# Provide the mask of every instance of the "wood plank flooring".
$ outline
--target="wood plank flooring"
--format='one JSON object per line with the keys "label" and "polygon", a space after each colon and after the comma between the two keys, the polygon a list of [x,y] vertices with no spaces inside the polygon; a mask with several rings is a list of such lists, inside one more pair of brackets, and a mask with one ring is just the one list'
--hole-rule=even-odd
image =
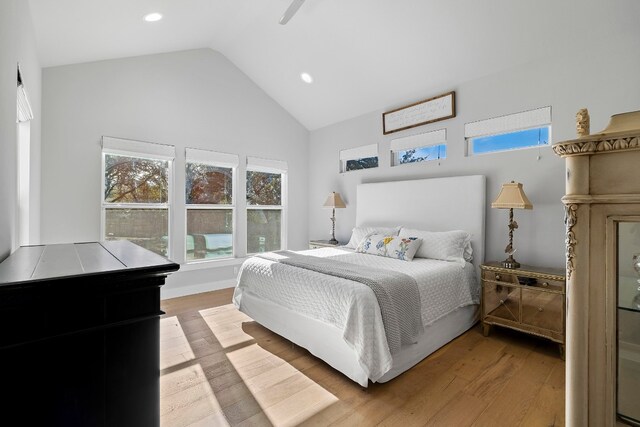
{"label": "wood plank flooring", "polygon": [[374,426],[564,426],[564,364],[554,343],[494,326],[489,337],[483,338],[479,324],[439,350],[407,372],[385,384],[372,384],[364,389],[301,348],[261,326],[239,311],[230,303],[233,289],[217,291],[163,301],[162,308],[166,313],[161,320],[161,426],[166,427],[199,426]]}

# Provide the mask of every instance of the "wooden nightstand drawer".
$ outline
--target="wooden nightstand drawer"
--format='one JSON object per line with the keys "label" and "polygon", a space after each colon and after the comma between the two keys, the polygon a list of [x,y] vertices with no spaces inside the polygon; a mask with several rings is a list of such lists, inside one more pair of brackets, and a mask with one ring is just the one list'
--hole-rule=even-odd
{"label": "wooden nightstand drawer", "polygon": [[522,323],[552,331],[562,332],[563,320],[563,303],[564,299],[562,294],[547,292],[540,292],[536,290],[522,288]]}
{"label": "wooden nightstand drawer", "polygon": [[484,314],[493,318],[499,319],[503,319],[514,322],[519,322],[520,304],[520,289],[516,287],[503,285],[494,283],[484,283],[484,291],[483,295],[484,305]]}
{"label": "wooden nightstand drawer", "polygon": [[486,280],[501,282],[508,283],[518,284],[519,283],[516,275],[508,273],[503,272],[489,271],[483,271],[483,279]]}
{"label": "wooden nightstand drawer", "polygon": [[530,284],[529,286],[560,292],[564,292],[565,286],[565,281],[560,281],[548,279],[542,279],[538,278],[535,282]]}

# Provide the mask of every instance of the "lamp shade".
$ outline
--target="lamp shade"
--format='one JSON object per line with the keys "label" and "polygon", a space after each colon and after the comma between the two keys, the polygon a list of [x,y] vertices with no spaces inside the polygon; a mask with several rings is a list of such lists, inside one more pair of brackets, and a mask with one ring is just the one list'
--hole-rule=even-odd
{"label": "lamp shade", "polygon": [[333,192],[331,193],[330,193],[325,202],[322,207],[335,208],[346,208],[346,206],[339,193]]}
{"label": "lamp shade", "polygon": [[503,184],[502,188],[497,198],[491,205],[492,208],[505,209],[531,209],[534,207],[525,194],[521,183],[517,183],[513,181],[512,182]]}

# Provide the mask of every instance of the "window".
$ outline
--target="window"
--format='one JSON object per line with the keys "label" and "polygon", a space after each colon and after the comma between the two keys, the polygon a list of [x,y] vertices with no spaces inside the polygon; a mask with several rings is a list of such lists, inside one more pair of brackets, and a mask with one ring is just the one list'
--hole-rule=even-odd
{"label": "window", "polygon": [[24,87],[19,65],[17,69],[17,151],[18,158],[17,167],[17,207],[15,228],[16,228],[15,238],[12,244],[12,250],[16,249],[20,246],[29,244],[30,240],[29,232],[30,226],[30,146],[31,142],[30,133],[31,133],[30,122],[34,117],[25,86]]}
{"label": "window", "polygon": [[185,196],[186,206],[186,240],[185,245],[187,261],[227,258],[234,256],[235,190],[235,172],[238,165],[238,156],[210,151],[186,148]]}
{"label": "window", "polygon": [[532,147],[549,144],[549,136],[550,126],[543,127],[484,137],[476,138],[471,139],[472,154],[480,154]]}
{"label": "window", "polygon": [[406,137],[393,139],[390,144],[391,150],[391,158],[392,166],[397,166],[403,164],[437,160],[446,158],[446,129],[443,129]]}
{"label": "window", "polygon": [[31,141],[30,136],[30,121],[18,122],[17,142],[18,140],[18,190],[17,194],[18,206],[18,215],[16,216],[18,223],[18,234],[17,232],[18,241],[15,248],[19,246],[28,245],[30,241],[29,229],[30,225],[30,146]]}
{"label": "window", "polygon": [[247,220],[247,253],[254,253],[278,250],[286,248],[285,206],[286,192],[286,175],[287,167],[286,162],[248,157],[247,162],[246,185]]}
{"label": "window", "polygon": [[490,153],[525,148],[544,146],[549,146],[551,142],[551,107],[545,107],[537,109],[494,118],[465,124],[465,138],[468,144],[467,151],[470,155]]}
{"label": "window", "polygon": [[107,137],[103,137],[103,235],[106,240],[128,240],[163,256],[169,256],[169,226],[171,191],[172,166],[175,149],[169,146]]}
{"label": "window", "polygon": [[356,170],[372,168],[378,167],[378,157],[377,144],[370,144],[372,145],[362,146],[350,149],[341,150],[340,154],[341,172],[346,172]]}

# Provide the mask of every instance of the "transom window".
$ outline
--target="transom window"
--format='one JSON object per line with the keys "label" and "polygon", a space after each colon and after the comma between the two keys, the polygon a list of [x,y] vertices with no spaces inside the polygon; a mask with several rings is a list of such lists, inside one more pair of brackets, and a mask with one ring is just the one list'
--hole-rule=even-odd
{"label": "transom window", "polygon": [[441,129],[426,133],[393,139],[390,144],[391,152],[391,160],[392,166],[429,161],[438,160],[446,158],[446,129]]}
{"label": "transom window", "polygon": [[362,146],[350,149],[340,150],[340,171],[345,172],[364,169],[375,168],[379,166],[378,161],[378,148],[377,144],[372,144],[370,145]]}
{"label": "transom window", "polygon": [[470,147],[473,154],[481,154],[533,147],[549,145],[550,125],[538,128],[530,129],[502,134],[470,139]]}
{"label": "transom window", "polygon": [[467,142],[467,151],[468,155],[491,153],[519,149],[543,146],[549,146],[551,142],[551,106],[541,108],[465,124],[465,138]]}
{"label": "transom window", "polygon": [[409,150],[402,150],[396,153],[397,159],[396,165],[429,161],[437,160],[446,158],[446,144],[437,144],[439,145],[407,149]]}

